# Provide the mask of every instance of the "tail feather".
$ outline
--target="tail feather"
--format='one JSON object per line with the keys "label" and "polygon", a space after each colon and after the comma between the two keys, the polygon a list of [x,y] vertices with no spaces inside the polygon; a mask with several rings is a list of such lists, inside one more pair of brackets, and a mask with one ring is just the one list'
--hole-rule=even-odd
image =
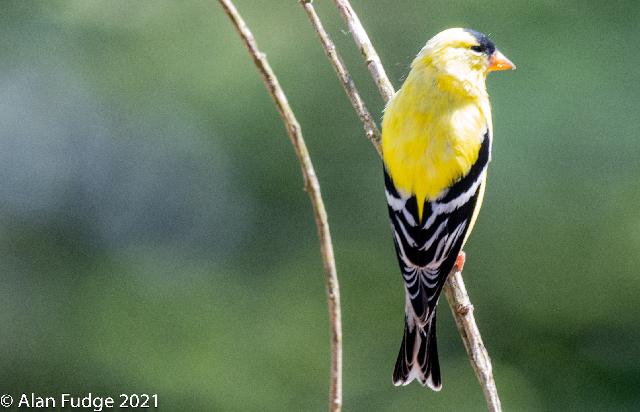
{"label": "tail feather", "polygon": [[429,322],[423,328],[412,319],[405,317],[405,325],[404,334],[399,354],[395,365],[393,377],[393,382],[396,386],[408,384],[416,378],[423,386],[427,386],[436,392],[441,389],[441,379],[437,348],[436,333],[436,313],[434,312]]}

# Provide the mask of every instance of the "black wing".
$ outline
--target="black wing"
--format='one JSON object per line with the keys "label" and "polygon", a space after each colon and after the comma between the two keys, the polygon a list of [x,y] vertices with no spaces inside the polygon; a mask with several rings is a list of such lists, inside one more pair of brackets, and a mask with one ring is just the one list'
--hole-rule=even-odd
{"label": "black wing", "polygon": [[396,251],[411,305],[420,324],[424,325],[430,320],[445,281],[454,265],[472,221],[480,190],[490,158],[491,140],[487,131],[482,142],[478,158],[467,174],[461,178],[439,197],[435,200],[424,202],[422,221],[418,220],[417,203],[415,196],[403,196],[396,188],[385,167],[385,183],[389,214],[391,220]]}

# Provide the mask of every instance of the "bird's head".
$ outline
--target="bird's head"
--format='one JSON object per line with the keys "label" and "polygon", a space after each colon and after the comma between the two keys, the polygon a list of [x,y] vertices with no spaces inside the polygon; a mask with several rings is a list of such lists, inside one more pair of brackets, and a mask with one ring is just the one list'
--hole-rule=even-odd
{"label": "bird's head", "polygon": [[423,68],[435,71],[441,87],[456,89],[461,87],[468,92],[485,90],[484,81],[489,72],[502,70],[515,69],[516,66],[499,51],[488,37],[482,33],[473,30],[460,28],[451,28],[441,32],[427,42],[412,64],[412,68],[419,70]]}

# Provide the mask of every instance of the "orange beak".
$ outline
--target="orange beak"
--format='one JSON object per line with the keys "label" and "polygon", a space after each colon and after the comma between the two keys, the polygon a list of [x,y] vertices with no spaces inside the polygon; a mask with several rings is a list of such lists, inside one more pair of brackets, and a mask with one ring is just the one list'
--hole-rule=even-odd
{"label": "orange beak", "polygon": [[516,65],[512,62],[497,49],[490,57],[489,62],[488,72],[496,71],[509,70],[516,70]]}

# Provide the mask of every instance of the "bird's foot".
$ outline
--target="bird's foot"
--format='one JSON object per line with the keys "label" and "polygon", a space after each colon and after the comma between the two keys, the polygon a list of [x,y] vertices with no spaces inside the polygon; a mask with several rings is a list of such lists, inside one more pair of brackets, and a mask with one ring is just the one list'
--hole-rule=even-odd
{"label": "bird's foot", "polygon": [[466,258],[466,255],[464,251],[460,251],[456,259],[454,267],[455,271],[460,272],[463,270]]}

